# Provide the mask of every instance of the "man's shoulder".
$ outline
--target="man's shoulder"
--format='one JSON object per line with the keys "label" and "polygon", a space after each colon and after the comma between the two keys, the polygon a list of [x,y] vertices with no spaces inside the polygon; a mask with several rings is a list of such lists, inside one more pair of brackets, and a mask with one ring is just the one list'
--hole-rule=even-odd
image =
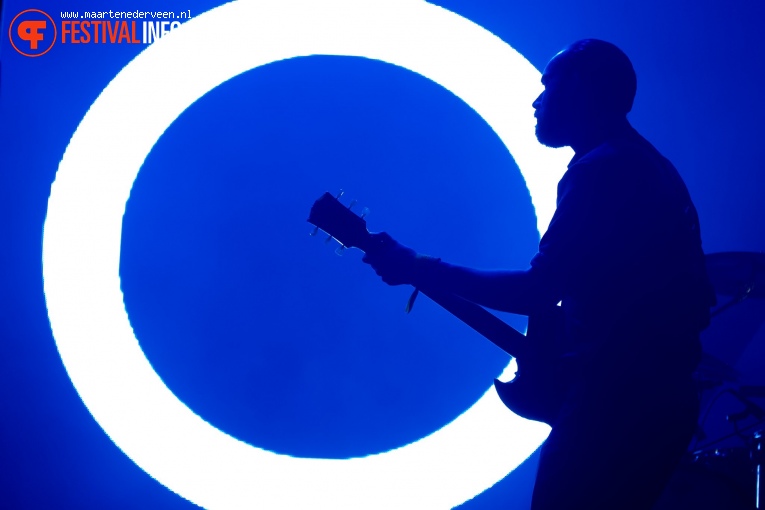
{"label": "man's shoulder", "polygon": [[614,134],[582,157],[575,161],[574,165],[589,166],[596,166],[627,162],[642,162],[646,160],[665,159],[655,147],[634,129],[631,127]]}
{"label": "man's shoulder", "polygon": [[567,173],[572,181],[586,181],[590,180],[609,181],[616,179],[622,182],[637,179],[651,178],[652,170],[660,170],[675,167],[649,142],[632,128],[608,139],[581,157],[573,160]]}
{"label": "man's shoulder", "polygon": [[566,172],[560,182],[559,186],[564,189],[572,187],[576,187],[585,186],[590,188],[608,180],[614,176],[614,168],[622,167],[621,160],[626,160],[626,155],[616,147],[611,144],[606,142],[593,149],[584,155],[575,159],[570,163]]}

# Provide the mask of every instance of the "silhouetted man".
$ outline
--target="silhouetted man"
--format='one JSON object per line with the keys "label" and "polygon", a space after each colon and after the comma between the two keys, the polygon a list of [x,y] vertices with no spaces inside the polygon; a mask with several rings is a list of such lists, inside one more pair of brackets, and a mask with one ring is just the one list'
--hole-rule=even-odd
{"label": "silhouetted man", "polygon": [[565,318],[565,355],[561,361],[569,382],[563,407],[552,424],[552,432],[542,447],[532,509],[649,509],[660,494],[695,431],[699,410],[691,375],[700,358],[699,332],[707,325],[714,296],[706,275],[697,214],[684,184],[673,165],[631,127],[627,119],[636,90],[636,77],[628,57],[612,44],[592,39],[574,43],[551,60],[543,73],[544,92],[534,101],[538,141],[552,147],[572,146],[576,154],[558,185],[557,210],[527,270],[473,270],[419,255],[384,234],[376,234],[380,248],[368,252],[365,259],[388,284],[408,284],[457,295],[490,308],[527,315],[561,303]]}

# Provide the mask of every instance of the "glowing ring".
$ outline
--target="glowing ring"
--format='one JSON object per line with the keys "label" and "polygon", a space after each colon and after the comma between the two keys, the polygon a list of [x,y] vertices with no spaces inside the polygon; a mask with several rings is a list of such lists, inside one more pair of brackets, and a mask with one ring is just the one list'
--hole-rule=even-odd
{"label": "glowing ring", "polygon": [[200,506],[219,508],[314,508],[323,503],[335,508],[450,508],[489,488],[528,456],[547,435],[547,427],[520,419],[505,410],[492,390],[453,422],[420,441],[382,454],[343,460],[295,458],[266,451],[236,440],[206,423],[173,395],[148,363],[130,326],[120,290],[119,265],[122,220],[130,190],[144,159],[163,132],[187,107],[219,84],[248,70],[279,60],[316,54],[366,57],[407,68],[440,84],[464,100],[488,122],[513,155],[527,181],[542,233],[554,209],[554,186],[570,154],[541,148],[534,138],[531,102],[541,90],[538,71],[511,47],[477,25],[443,9],[417,0],[275,1],[228,3],[188,22],[147,49],[119,73],[93,104],[71,139],[51,190],[43,242],[44,287],[51,325],[62,360],[84,403],[106,433],[135,463],[167,487]]}

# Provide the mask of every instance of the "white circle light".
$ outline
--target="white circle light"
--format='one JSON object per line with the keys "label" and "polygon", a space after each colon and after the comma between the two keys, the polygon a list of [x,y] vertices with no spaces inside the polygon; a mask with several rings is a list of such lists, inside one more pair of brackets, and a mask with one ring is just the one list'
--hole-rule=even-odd
{"label": "white circle light", "polygon": [[570,153],[545,149],[535,139],[531,103],[541,90],[539,71],[508,45],[477,25],[453,13],[419,0],[275,1],[230,2],[189,21],[147,49],[120,72],[92,105],[70,141],[51,189],[43,241],[44,286],[51,326],[62,360],[83,402],[106,433],[136,464],[167,487],[196,504],[208,508],[450,508],[489,488],[531,454],[550,431],[546,426],[518,418],[504,408],[492,389],[449,425],[415,443],[376,455],[342,460],[301,458],[277,454],[246,444],[211,426],[179,401],[156,374],[141,349],[128,320],[120,288],[119,271],[122,220],[131,187],[145,159],[160,136],[187,107],[221,83],[258,66],[299,56],[328,55],[365,57],[407,68],[445,87],[470,105],[490,125],[513,155],[526,180],[537,213],[539,231],[543,232],[555,208],[555,186]]}

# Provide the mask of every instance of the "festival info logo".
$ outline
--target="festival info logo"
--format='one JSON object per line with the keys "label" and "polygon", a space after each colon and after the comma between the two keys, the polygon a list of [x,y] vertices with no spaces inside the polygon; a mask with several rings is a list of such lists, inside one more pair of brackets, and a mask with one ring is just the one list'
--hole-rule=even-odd
{"label": "festival info logo", "polygon": [[48,52],[56,42],[57,33],[56,25],[50,15],[38,9],[27,9],[16,15],[9,25],[9,38],[12,45],[20,54],[29,57],[38,57]]}
{"label": "festival info logo", "polygon": [[[180,20],[186,21],[191,18],[191,10],[178,12],[162,11],[110,11],[60,12],[62,18],[60,30],[60,44],[151,44],[182,25]],[[38,57],[48,52],[55,44],[59,31],[51,16],[39,9],[27,9],[14,16],[9,28],[9,38],[13,47],[21,54],[28,57]]]}

